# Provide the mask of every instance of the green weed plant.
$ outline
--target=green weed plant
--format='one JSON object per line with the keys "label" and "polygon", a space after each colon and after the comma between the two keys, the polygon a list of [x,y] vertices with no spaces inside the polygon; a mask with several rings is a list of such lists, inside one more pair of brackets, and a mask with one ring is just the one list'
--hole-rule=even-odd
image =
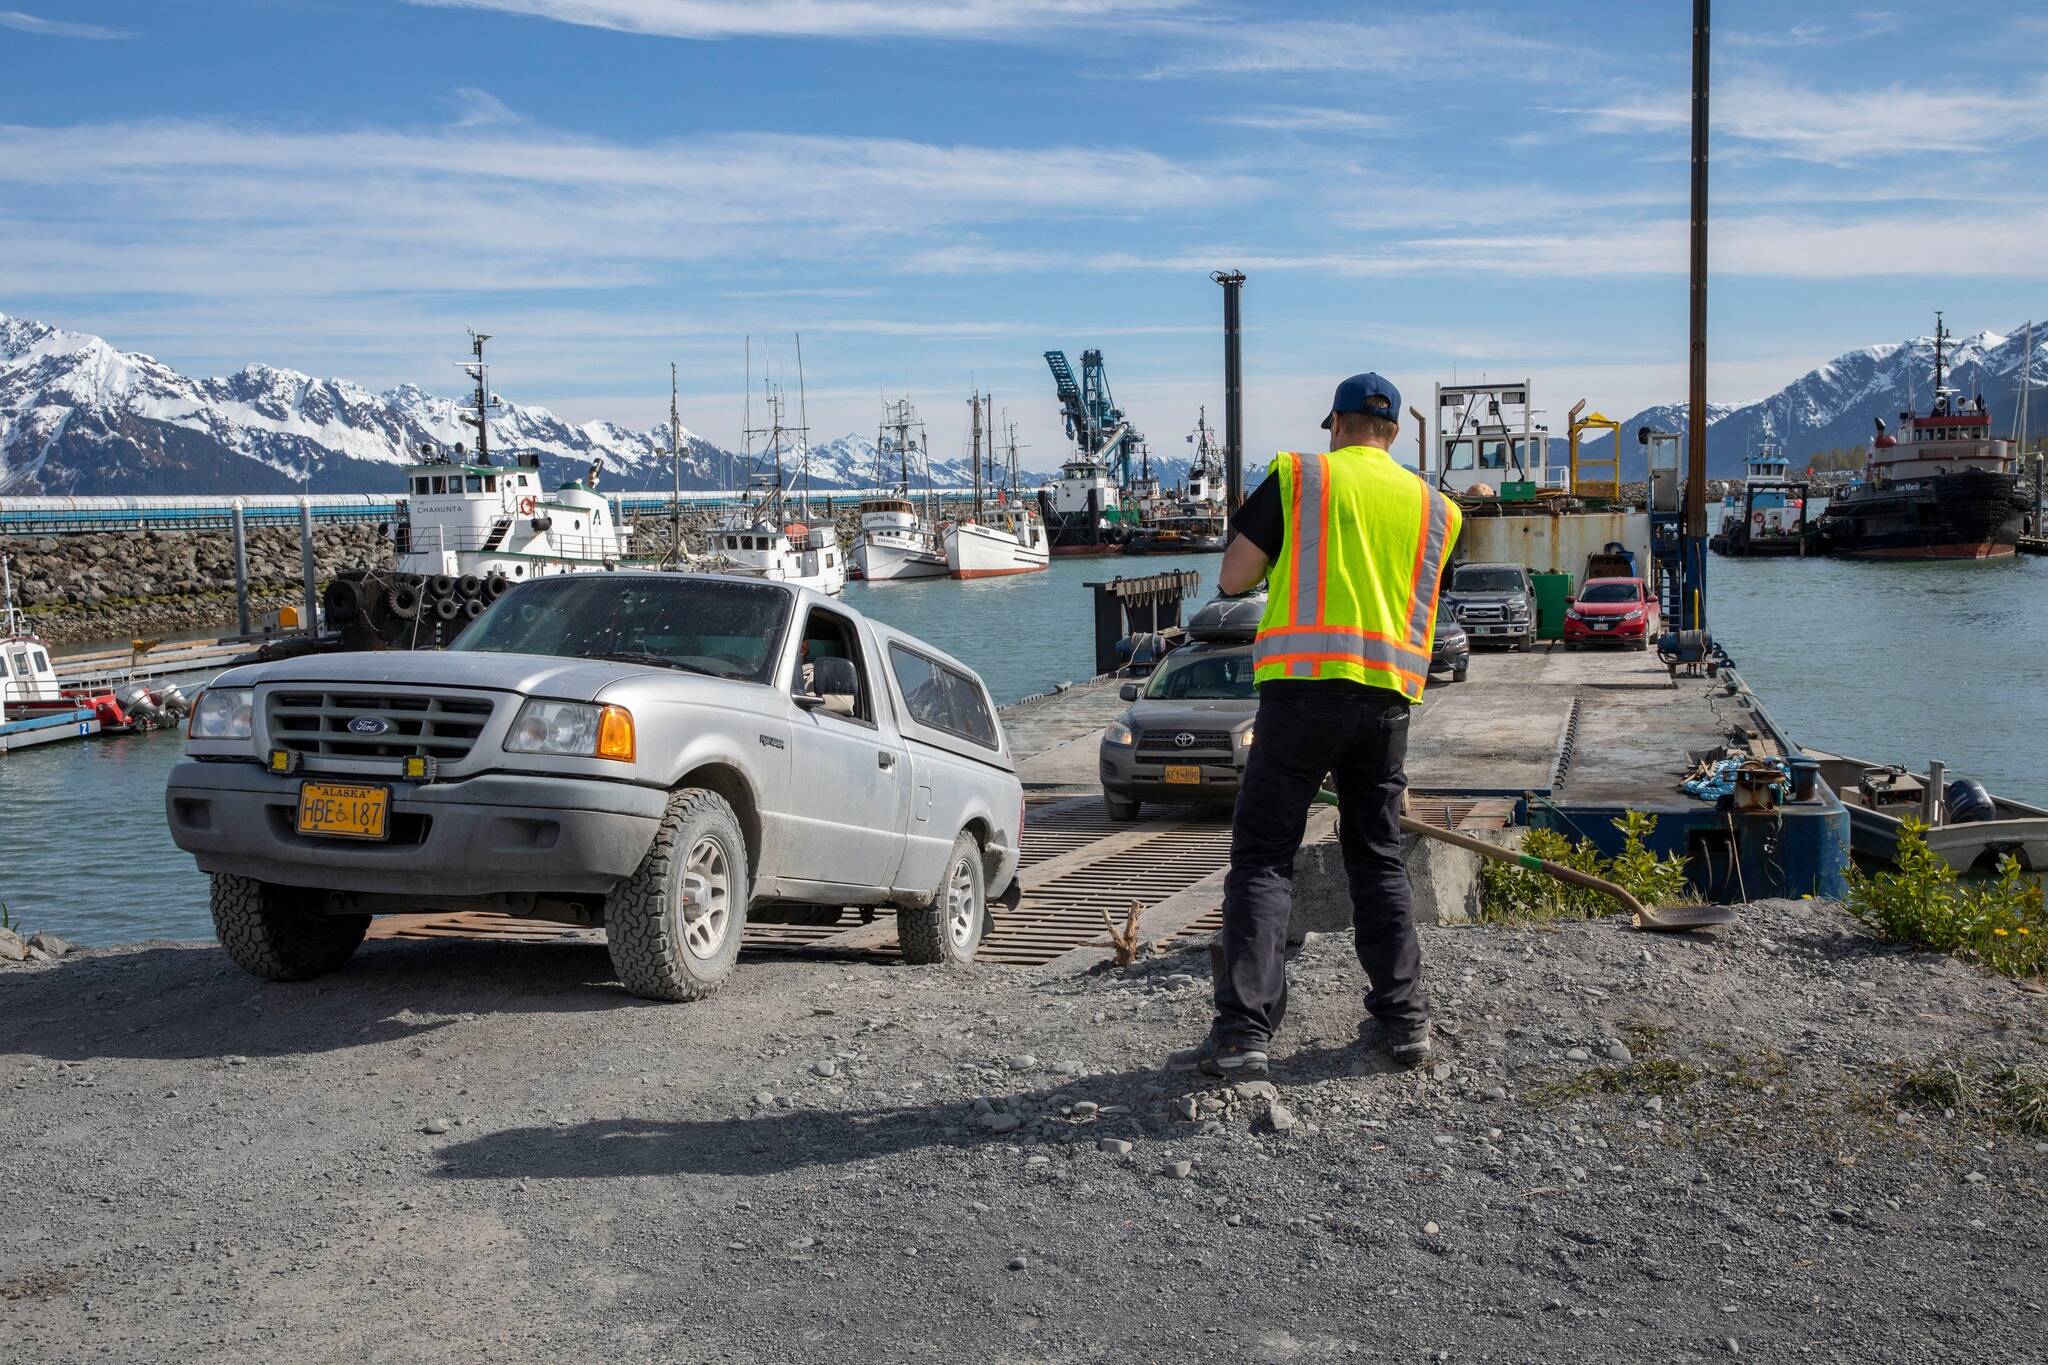
{"label": "green weed plant", "polygon": [[1925,824],[1911,819],[1903,820],[1896,858],[1897,870],[1869,872],[1850,868],[1846,908],[1887,940],[1960,956],[2008,976],[2039,976],[2048,971],[2048,916],[2041,879],[2026,873],[2009,853],[2001,859],[1995,878],[1966,880],[1927,846]]}
{"label": "green weed plant", "polygon": [[[1624,847],[1614,858],[1605,858],[1589,840],[1572,840],[1552,829],[1529,829],[1521,848],[1523,853],[1617,883],[1646,905],[1655,908],[1691,899],[1682,858],[1672,856],[1660,858],[1647,847],[1656,826],[1655,816],[1630,810],[1611,823],[1624,835]],[[1591,919],[1615,912],[1618,905],[1600,892],[1553,879],[1543,873],[1488,860],[1482,867],[1480,916],[1484,922],[1519,924]]]}

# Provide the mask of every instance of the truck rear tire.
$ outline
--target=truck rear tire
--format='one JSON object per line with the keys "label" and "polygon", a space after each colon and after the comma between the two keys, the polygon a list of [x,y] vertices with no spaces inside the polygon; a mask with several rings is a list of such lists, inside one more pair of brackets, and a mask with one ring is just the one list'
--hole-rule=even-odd
{"label": "truck rear tire", "polygon": [[271,884],[240,876],[216,873],[212,875],[211,910],[218,940],[233,961],[250,974],[276,981],[304,981],[331,971],[345,963],[362,942],[371,916],[322,914],[329,892]]}
{"label": "truck rear tire", "polygon": [[722,796],[703,788],[684,788],[673,793],[653,842],[636,872],[613,892],[606,905],[606,936],[611,959],[623,985],[639,997],[664,1001],[698,1000],[710,996],[733,974],[745,927],[750,891],[745,837],[734,811]]}
{"label": "truck rear tire", "polygon": [[962,831],[950,851],[942,881],[931,906],[900,909],[897,913],[899,940],[904,961],[918,965],[970,966],[990,924],[982,845],[970,832]]}

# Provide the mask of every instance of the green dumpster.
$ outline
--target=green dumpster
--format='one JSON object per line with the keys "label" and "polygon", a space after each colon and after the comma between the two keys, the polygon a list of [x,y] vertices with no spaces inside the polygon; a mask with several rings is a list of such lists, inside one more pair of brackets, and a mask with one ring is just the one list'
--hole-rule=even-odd
{"label": "green dumpster", "polygon": [[1572,576],[1564,572],[1537,572],[1532,574],[1536,605],[1538,638],[1542,640],[1557,640],[1563,637],[1565,613],[1571,602]]}

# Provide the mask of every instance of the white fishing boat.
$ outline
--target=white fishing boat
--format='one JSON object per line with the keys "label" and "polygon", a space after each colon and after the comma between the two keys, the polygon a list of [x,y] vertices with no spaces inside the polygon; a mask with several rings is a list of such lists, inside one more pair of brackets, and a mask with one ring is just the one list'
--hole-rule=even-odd
{"label": "white fishing boat", "polygon": [[[943,538],[948,570],[955,579],[972,579],[1040,572],[1048,568],[1050,544],[1044,523],[1035,511],[1013,495],[1017,451],[1012,425],[1009,454],[1010,487],[999,491],[993,506],[984,505],[982,475],[982,399],[978,394],[970,401],[973,408],[973,454],[975,473],[974,514],[947,525]],[[993,450],[993,428],[991,424],[989,445]]]}
{"label": "white fishing boat", "polygon": [[423,445],[421,462],[406,467],[406,487],[392,531],[398,573],[424,579],[522,580],[566,572],[603,570],[626,558],[632,531],[621,524],[615,507],[597,492],[602,466],[594,461],[585,477],[546,488],[537,454],[524,453],[503,464],[492,458],[488,417],[499,401],[489,390],[483,352],[489,334],[472,333],[473,359],[463,366],[474,383],[473,410],[460,419],[475,430],[474,450],[459,441],[450,449],[430,442]]}
{"label": "white fishing boat", "polygon": [[[807,428],[801,417],[796,428],[784,423],[784,392],[772,384],[765,390],[770,422],[768,428],[752,429],[749,403],[748,426],[742,435],[748,447],[749,476],[740,507],[712,531],[709,546],[716,570],[804,586],[832,595],[842,594],[847,578],[847,561],[833,524],[813,525],[809,517]],[[790,499],[784,486],[782,455],[793,446],[801,455],[799,469],[805,491],[799,499]],[[768,468],[753,472],[752,440],[757,436],[765,437]],[[799,372],[801,385],[801,354],[799,341]],[[750,357],[748,384],[751,393]]]}
{"label": "white fishing boat", "polygon": [[[921,508],[911,493],[913,458],[925,452],[924,430],[908,398],[887,404],[876,444],[875,486],[893,487],[891,495],[865,500],[859,508],[859,531],[853,554],[853,575],[874,583],[946,576],[949,571],[946,555],[930,514],[929,465],[927,469],[926,507]],[[888,466],[892,455],[896,466],[892,472]]]}

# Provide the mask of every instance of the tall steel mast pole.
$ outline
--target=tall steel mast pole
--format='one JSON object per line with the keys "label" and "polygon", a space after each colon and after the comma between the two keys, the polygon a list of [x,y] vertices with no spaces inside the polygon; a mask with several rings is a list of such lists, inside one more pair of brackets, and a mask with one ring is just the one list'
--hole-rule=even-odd
{"label": "tall steel mast pole", "polygon": [[1707,368],[1708,173],[1709,110],[1710,0],[1693,0],[1690,223],[1690,316],[1688,417],[1688,457],[1682,545],[1681,627],[1705,628],[1707,442],[1708,438]]}
{"label": "tall steel mast pole", "polygon": [[1211,277],[1224,289],[1224,348],[1226,513],[1234,512],[1243,500],[1243,465],[1240,294],[1246,276],[1240,271],[1217,271]]}

